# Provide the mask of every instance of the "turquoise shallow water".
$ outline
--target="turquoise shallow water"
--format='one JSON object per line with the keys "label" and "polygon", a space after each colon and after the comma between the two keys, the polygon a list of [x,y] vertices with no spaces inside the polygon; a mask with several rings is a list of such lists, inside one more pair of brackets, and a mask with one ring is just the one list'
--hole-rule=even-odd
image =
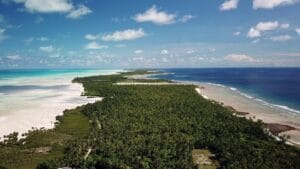
{"label": "turquoise shallow water", "polygon": [[111,74],[123,71],[124,70],[106,70],[86,69],[48,70],[38,70],[0,70],[0,137],[1,137],[15,131],[22,133],[26,132],[33,127],[39,128],[43,127],[48,128],[53,128],[56,115],[61,115],[64,110],[74,108],[81,105],[95,102],[101,98],[92,98],[82,97],[83,88],[80,84],[72,83],[72,79],[79,77],[96,75]]}
{"label": "turquoise shallow water", "polygon": [[43,76],[41,77],[50,76],[55,76],[59,75],[70,76],[78,76],[91,75],[95,75],[98,73],[107,73],[119,71],[123,71],[121,70],[110,70],[90,69],[31,69],[33,70],[29,69],[21,70],[23,69],[20,69],[16,70],[0,70],[0,80],[6,79],[9,78],[30,77],[38,77]]}
{"label": "turquoise shallow water", "polygon": [[[85,69],[35,69],[31,70],[27,69],[25,70],[0,70],[0,93],[2,93],[8,90],[12,91],[10,90],[16,89],[17,90],[26,88],[31,85],[32,88],[35,86],[30,84],[32,83],[31,82],[34,84],[42,79],[55,80],[59,80],[59,79],[71,81],[73,78],[78,77],[89,76],[103,74],[109,74],[124,71],[122,70],[117,70]],[[39,85],[35,87],[39,88]]]}

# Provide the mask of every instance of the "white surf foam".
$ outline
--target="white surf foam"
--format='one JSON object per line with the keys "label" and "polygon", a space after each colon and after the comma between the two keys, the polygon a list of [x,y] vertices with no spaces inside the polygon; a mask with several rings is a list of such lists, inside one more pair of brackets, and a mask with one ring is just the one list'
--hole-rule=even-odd
{"label": "white surf foam", "polygon": [[300,114],[300,110],[297,110],[289,107],[285,105],[280,105],[268,102],[260,98],[256,98],[237,89],[238,88],[223,85],[214,83],[207,83],[205,84],[213,85],[225,88],[227,88],[232,91],[237,93],[251,100],[254,100],[258,102],[263,105],[271,107],[271,108],[280,109],[284,111],[288,111],[290,113],[296,113]]}

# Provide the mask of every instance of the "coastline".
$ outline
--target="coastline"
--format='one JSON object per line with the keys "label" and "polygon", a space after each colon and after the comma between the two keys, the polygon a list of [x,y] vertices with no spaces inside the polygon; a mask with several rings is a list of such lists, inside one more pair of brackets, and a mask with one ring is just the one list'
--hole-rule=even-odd
{"label": "coastline", "polygon": [[[35,89],[27,91],[17,92],[15,96],[11,100],[17,97],[25,97],[29,102],[22,104],[28,104],[27,107],[13,107],[14,105],[10,103],[11,110],[4,115],[0,112],[0,140],[2,140],[4,136],[12,133],[13,132],[18,132],[20,136],[30,130],[42,128],[50,129],[55,127],[56,117],[63,114],[63,111],[67,109],[73,109],[82,105],[102,100],[103,98],[82,96],[84,92],[84,86],[80,83],[72,83],[74,76],[62,77],[54,77],[54,81],[50,78],[44,77],[37,81],[26,83],[21,83],[27,85],[31,84],[42,86],[46,88],[50,86],[60,86],[57,88],[52,88],[48,91],[41,89]],[[232,89],[226,86],[208,83],[189,81],[173,81],[175,85],[191,84],[199,86],[196,90],[203,98],[216,101],[224,104],[225,107],[231,108],[241,113],[240,116],[256,120],[260,119],[270,127],[270,131],[274,130],[276,132],[280,135],[286,135],[290,136],[289,142],[296,145],[300,145],[300,114],[293,114],[280,111],[280,109],[275,109],[260,103],[261,101],[253,98],[245,94],[240,92],[236,89]],[[150,76],[158,75],[155,71],[153,74],[143,75],[132,75],[128,77],[131,79],[158,79]],[[136,83],[126,82],[124,83],[118,83],[115,85],[148,85],[140,82]],[[168,85],[171,83],[165,82],[161,82],[157,83],[152,83],[152,85]],[[114,74],[117,72],[106,73],[101,74]],[[34,98],[30,98],[28,97],[35,94]],[[89,73],[83,76],[90,76]],[[40,101],[36,99],[40,97]]]}
{"label": "coastline", "polygon": [[[263,123],[256,123],[243,118],[236,117],[231,114],[239,114],[210,100],[203,99],[195,90],[197,86],[190,83],[175,83],[170,80],[168,85],[156,86],[161,83],[165,84],[165,80],[145,80],[141,79],[131,80],[127,78],[132,73],[126,72],[119,75],[76,78],[72,81],[83,84],[87,96],[93,96],[104,97],[105,101],[65,111],[63,115],[58,118],[58,123],[53,130],[38,130],[28,133],[24,139],[17,139],[15,135],[10,135],[9,139],[1,143],[0,163],[5,167],[30,169],[39,166],[55,166],[55,168],[62,168],[72,166],[74,161],[83,160],[89,161],[106,158],[108,160],[115,159],[115,154],[128,166],[139,168],[141,159],[155,168],[162,168],[175,165],[180,168],[184,164],[192,167],[191,160],[191,154],[198,159],[204,157],[216,157],[216,161],[210,164],[217,166],[225,166],[224,162],[234,165],[238,164],[240,169],[244,166],[253,167],[253,161],[264,159],[267,169],[277,165],[281,168],[297,168],[300,150],[295,146],[288,145],[280,138],[276,137],[265,131]],[[152,154],[164,154],[169,150],[182,153],[169,154],[165,156],[155,155],[153,160],[139,158],[138,163],[126,162],[130,159],[135,159],[137,153],[148,151]],[[105,166],[118,166],[119,162],[111,164],[100,161]],[[82,163],[79,168],[85,168],[91,164]],[[160,161],[164,159],[161,167],[157,167],[157,161]],[[118,151],[119,147],[123,150],[132,150],[130,154],[126,151]],[[106,153],[97,153],[102,148]],[[145,146],[144,140],[148,142],[149,146]],[[256,168],[262,165],[254,163]],[[228,153],[233,155],[226,159]],[[117,84],[126,82],[123,86]],[[74,150],[78,155],[74,157]],[[204,159],[205,165],[208,161]],[[214,147],[219,148],[218,152]],[[127,158],[123,157],[124,152]],[[278,159],[283,160],[282,164]],[[256,156],[252,154],[262,154]],[[90,142],[91,138],[95,140]]]}
{"label": "coastline", "polygon": [[[181,84],[192,84],[198,86],[196,90],[203,98],[216,101],[224,104],[225,107],[232,108],[237,111],[242,113],[238,116],[240,116],[248,118],[252,118],[254,120],[261,120],[265,123],[270,127],[270,131],[274,130],[280,136],[285,135],[291,137],[287,141],[288,144],[292,144],[300,147],[300,114],[296,113],[289,112],[281,107],[270,107],[269,104],[261,100],[252,97],[240,92],[236,89],[221,85],[209,83],[202,82],[188,81],[180,81],[172,80],[173,82]],[[161,74],[151,74],[149,75],[143,75],[133,76],[130,78],[136,79],[140,78],[151,79],[158,79],[152,76]]]}
{"label": "coastline", "polygon": [[[72,80],[79,75],[75,73],[73,74],[61,74],[48,76],[34,77],[23,77],[10,80],[12,82],[2,81],[2,85],[6,85],[12,89],[7,91],[7,93],[0,93],[0,97],[2,97],[0,109],[0,141],[4,139],[3,136],[10,134],[17,131],[21,139],[23,134],[33,129],[51,129],[55,127],[56,117],[62,115],[65,110],[69,109],[73,109],[79,106],[103,100],[99,97],[91,97],[83,96],[84,88],[81,83],[73,83]],[[104,72],[100,72],[96,74],[98,75],[114,74],[119,71]],[[95,75],[96,72],[87,72],[86,74],[82,73],[78,74],[81,76],[90,76]]]}
{"label": "coastline", "polygon": [[278,109],[278,110],[259,103],[257,101],[247,97],[240,93],[230,89],[226,87],[210,84],[204,83],[196,83],[199,87],[198,93],[207,99],[211,99],[223,103],[225,107],[231,107],[236,110],[240,112],[244,112],[243,116],[247,118],[251,118],[254,120],[261,120],[265,123],[274,125],[268,126],[275,128],[275,127],[280,128],[284,126],[289,126],[292,128],[287,128],[281,132],[279,132],[279,135],[286,135],[290,136],[289,142],[293,144],[300,145],[300,115],[296,114],[289,113],[285,113]]}

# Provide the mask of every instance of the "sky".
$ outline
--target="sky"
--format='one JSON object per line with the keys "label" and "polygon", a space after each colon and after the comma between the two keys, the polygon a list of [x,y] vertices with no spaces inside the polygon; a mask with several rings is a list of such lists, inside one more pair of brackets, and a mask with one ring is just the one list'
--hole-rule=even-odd
{"label": "sky", "polygon": [[65,0],[0,0],[0,69],[58,68],[165,68],[190,67],[300,67],[300,0],[171,0]]}

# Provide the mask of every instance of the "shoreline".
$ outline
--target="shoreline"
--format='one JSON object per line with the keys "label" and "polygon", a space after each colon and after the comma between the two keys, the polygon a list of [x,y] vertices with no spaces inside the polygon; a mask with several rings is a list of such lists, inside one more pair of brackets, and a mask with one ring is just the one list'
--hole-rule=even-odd
{"label": "shoreline", "polygon": [[261,120],[266,124],[270,131],[272,131],[280,136],[284,135],[291,136],[287,141],[292,144],[299,146],[300,144],[300,115],[290,113],[286,112],[277,111],[266,105],[261,104],[254,102],[250,99],[235,91],[233,91],[225,87],[204,83],[197,83],[198,88],[197,92],[205,98],[216,101],[222,103],[226,107],[231,108],[242,113],[237,116],[244,117],[250,119],[257,120]]}
{"label": "shoreline", "polygon": [[[0,141],[4,139],[4,136],[10,134],[14,132],[18,132],[20,138],[22,138],[22,134],[26,133],[33,129],[51,129],[55,127],[56,117],[62,115],[65,110],[69,109],[73,109],[80,106],[102,100],[102,98],[90,98],[86,96],[81,95],[84,91],[82,84],[69,82],[71,83],[69,85],[65,91],[60,91],[58,96],[53,96],[49,93],[44,99],[33,101],[35,103],[27,103],[30,105],[22,105],[5,114],[0,116],[1,125],[0,130]],[[33,93],[24,93],[24,95],[29,95]]]}
{"label": "shoreline", "polygon": [[[300,146],[300,114],[293,112],[289,112],[283,108],[269,107],[268,105],[260,103],[258,100],[254,101],[252,100],[253,98],[237,90],[233,90],[226,86],[202,82],[188,81],[184,81],[170,80],[173,82],[181,84],[190,84],[198,86],[198,88],[196,88],[196,92],[200,94],[203,98],[216,101],[224,104],[224,107],[232,108],[236,111],[241,112],[238,116],[242,117],[251,118],[254,120],[261,120],[269,126],[269,130],[275,131],[280,136],[285,135],[291,137],[287,141],[288,144],[292,144],[296,146]],[[155,77],[150,77],[158,74],[151,74],[149,75],[143,75],[133,76],[130,78],[137,79],[139,78],[144,79],[158,79]]]}
{"label": "shoreline", "polygon": [[[224,107],[230,108],[240,112],[238,116],[249,118],[256,120],[260,119],[269,126],[270,130],[279,133],[279,135],[289,135],[290,137],[289,142],[296,145],[300,146],[300,115],[278,112],[274,112],[272,108],[266,106],[258,103],[252,102],[250,97],[246,97],[243,93],[232,90],[228,87],[220,85],[216,85],[208,83],[184,81],[177,81],[171,80],[176,85],[190,84],[198,86],[196,92],[206,99],[213,100],[224,104]],[[20,111],[4,116],[0,113],[0,121],[2,126],[0,129],[0,140],[2,140],[4,135],[8,135],[15,131],[19,133],[19,136],[33,129],[43,128],[48,129],[55,127],[56,117],[63,114],[63,110],[76,108],[76,107],[102,100],[103,98],[83,96],[84,88],[81,83],[73,83],[71,79],[66,78],[60,84],[69,85],[69,90],[59,94],[66,96],[53,102],[54,99],[49,96],[48,105],[55,105],[55,109],[53,112],[53,107],[39,107],[45,103],[38,104],[28,112],[27,110]],[[157,79],[149,76],[156,75],[154,74],[148,74],[146,75],[135,75],[128,77],[132,79]],[[119,85],[148,85],[145,83],[120,83]],[[164,82],[162,83],[158,83],[155,85],[168,85],[168,83]],[[43,79],[43,83],[47,83],[47,78]],[[30,92],[39,92],[38,90]],[[37,115],[41,115],[38,118]],[[49,103],[50,99],[52,102]],[[114,74],[115,72],[110,73]]]}
{"label": "shoreline", "polygon": [[[105,101],[87,105],[76,109],[68,110],[58,119],[59,123],[53,130],[37,130],[28,134],[24,139],[17,140],[16,135],[0,144],[2,150],[0,154],[1,158],[0,163],[9,168],[27,168],[23,166],[33,166],[28,168],[33,168],[44,165],[59,168],[73,166],[73,161],[101,159],[114,159],[116,152],[121,160],[136,159],[136,152],[149,152],[158,156],[152,156],[156,159],[139,159],[136,167],[140,167],[140,160],[145,160],[145,164],[151,162],[151,166],[157,167],[157,162],[163,158],[167,162],[160,167],[170,166],[176,164],[177,169],[184,165],[193,167],[191,163],[191,156],[203,159],[203,155],[208,154],[207,158],[215,157],[216,167],[225,166],[223,162],[241,166],[253,166],[253,161],[261,161],[261,157],[266,159],[268,167],[278,166],[285,168],[286,164],[292,168],[297,168],[300,153],[298,147],[283,141],[283,139],[272,134],[262,124],[233,116],[239,112],[232,111],[216,102],[202,98],[196,91],[202,93],[201,89],[205,89],[189,83],[174,83],[170,80],[168,85],[155,86],[166,80],[137,80],[133,85],[141,85],[137,87],[132,86],[132,80],[123,77],[130,72],[119,75],[107,77],[103,76],[73,79],[78,84],[83,84],[87,97],[92,96],[105,97]],[[125,151],[115,151],[117,147],[122,147],[122,150],[134,150],[129,154]],[[105,166],[118,166],[119,162],[110,164],[101,162]],[[90,167],[91,164],[82,163],[79,167],[83,168]],[[281,126],[280,130],[290,128],[287,126]],[[179,153],[173,153],[159,156],[170,151]],[[113,86],[125,82],[124,86]],[[98,153],[102,148],[106,153]],[[73,158],[74,150],[78,156]],[[62,161],[71,157],[71,161]],[[227,160],[227,153],[232,154]],[[206,154],[198,154],[204,150]],[[257,156],[246,154],[262,154]],[[178,164],[178,159],[184,160]],[[249,113],[242,112],[243,116]],[[31,160],[38,156],[36,161]],[[123,158],[123,152],[127,157]],[[241,157],[241,153],[247,155]],[[43,163],[47,160],[51,163]],[[127,166],[133,166],[131,162]],[[145,122],[150,125],[144,126]],[[108,157],[107,154],[114,154]],[[260,162],[256,167],[261,166]],[[91,138],[95,141],[90,142]],[[137,114],[133,112],[142,112]],[[279,124],[270,124],[276,126]],[[72,151],[65,151],[67,149]]]}
{"label": "shoreline", "polygon": [[[0,141],[5,140],[4,136],[8,135],[14,132],[18,132],[18,137],[22,139],[22,135],[34,129],[51,129],[55,127],[56,117],[62,115],[65,110],[72,109],[90,103],[100,101],[104,98],[98,97],[90,97],[82,95],[84,92],[83,84],[79,83],[73,83],[72,80],[78,76],[74,72],[74,75],[66,74],[62,74],[37,77],[23,77],[14,79],[10,82],[2,81],[2,85],[10,85],[14,88],[4,93],[0,93],[0,97],[4,97],[0,103],[0,114]],[[104,72],[106,71],[97,73],[97,75],[108,75],[116,73],[120,71]],[[96,75],[95,73],[87,72],[86,74],[82,73],[79,75],[84,77]],[[13,90],[18,87],[22,87],[22,90]]]}

